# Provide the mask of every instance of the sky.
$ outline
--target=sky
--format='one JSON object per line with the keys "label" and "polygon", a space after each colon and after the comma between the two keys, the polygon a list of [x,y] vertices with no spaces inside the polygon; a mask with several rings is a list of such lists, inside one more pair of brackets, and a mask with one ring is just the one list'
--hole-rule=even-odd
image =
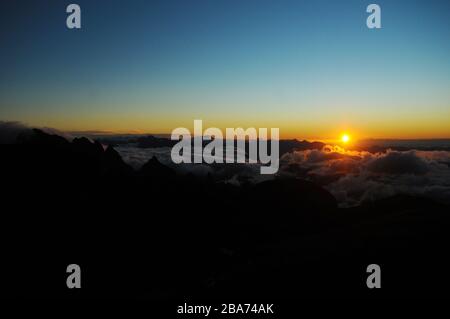
{"label": "sky", "polygon": [[[1,1],[0,11],[0,120],[19,121],[33,126],[52,127],[66,131],[104,131],[122,133],[169,133],[178,126],[192,128],[194,119],[202,119],[204,127],[278,127],[283,138],[333,139],[344,131],[359,138],[450,138],[450,1],[362,0],[209,0],[117,1],[76,0],[30,1]],[[78,30],[66,28],[66,5],[77,2],[81,8],[82,29]],[[382,29],[368,29],[366,7],[374,2],[381,6]]]}

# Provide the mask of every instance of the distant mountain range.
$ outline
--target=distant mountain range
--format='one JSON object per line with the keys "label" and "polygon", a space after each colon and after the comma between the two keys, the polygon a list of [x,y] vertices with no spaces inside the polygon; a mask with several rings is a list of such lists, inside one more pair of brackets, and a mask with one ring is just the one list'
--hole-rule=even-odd
{"label": "distant mountain range", "polygon": [[[416,150],[435,151],[450,151],[450,139],[421,139],[411,140],[389,139],[368,139],[357,141],[353,144],[345,146],[348,149],[362,151],[368,151],[373,153],[382,152],[386,152],[388,149],[400,151]],[[104,144],[113,146],[131,144],[141,148],[150,148],[171,147],[178,141],[172,141],[169,136],[159,135],[94,135],[90,137]],[[280,142],[280,155],[296,150],[321,149],[328,143],[318,142],[310,142],[306,140],[288,139],[282,139]]]}
{"label": "distant mountain range", "polygon": [[[140,148],[150,148],[173,147],[178,141],[163,137],[156,137],[152,135],[147,136],[131,137],[104,137],[95,139],[103,144],[110,145],[115,146],[113,145],[134,144]],[[289,140],[280,140],[279,143],[280,151],[280,155],[297,150],[318,149],[322,149],[326,144],[319,142],[309,142],[305,140],[299,141],[295,139]],[[209,141],[203,141],[203,145],[209,144]],[[248,150],[248,140],[246,143],[246,147]],[[268,144],[270,148],[270,141]]]}

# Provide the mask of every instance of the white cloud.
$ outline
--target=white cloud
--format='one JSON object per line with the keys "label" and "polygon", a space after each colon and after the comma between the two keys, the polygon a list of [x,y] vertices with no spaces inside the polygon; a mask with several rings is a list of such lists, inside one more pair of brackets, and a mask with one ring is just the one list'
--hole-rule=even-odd
{"label": "white cloud", "polygon": [[438,200],[443,202],[450,203],[450,152],[440,151],[395,151],[389,150],[385,153],[379,153],[373,154],[368,152],[346,151],[338,147],[328,146],[321,151],[315,150],[302,151],[286,154],[282,158],[281,174],[294,176],[311,180],[322,185],[334,195],[342,206],[354,206],[366,201],[374,200],[398,194],[420,195]]}

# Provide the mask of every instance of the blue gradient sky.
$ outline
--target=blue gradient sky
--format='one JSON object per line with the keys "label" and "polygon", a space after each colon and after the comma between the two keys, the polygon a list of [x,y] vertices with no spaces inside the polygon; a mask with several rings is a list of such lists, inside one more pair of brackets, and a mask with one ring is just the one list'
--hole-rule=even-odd
{"label": "blue gradient sky", "polygon": [[[0,119],[21,121],[31,125],[55,127],[64,130],[102,130],[126,132],[136,131],[166,133],[179,126],[191,126],[194,119],[204,119],[204,126],[231,127],[242,126],[279,127],[282,136],[304,138],[332,138],[344,130],[359,137],[426,138],[450,136],[450,1],[357,1],[214,0],[154,1],[19,1],[0,4]],[[72,2],[78,3],[82,9],[82,30],[70,30],[65,27],[65,7]],[[366,6],[374,2],[382,7],[382,30],[369,30],[366,26]]]}

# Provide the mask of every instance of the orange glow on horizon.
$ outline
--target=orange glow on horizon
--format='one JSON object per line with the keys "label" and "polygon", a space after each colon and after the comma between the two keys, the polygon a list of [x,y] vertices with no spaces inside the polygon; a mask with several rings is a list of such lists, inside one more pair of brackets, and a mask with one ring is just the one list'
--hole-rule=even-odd
{"label": "orange glow on horizon", "polygon": [[[244,118],[238,121],[229,117],[211,117],[203,119],[203,128],[216,127],[223,131],[227,128],[280,128],[280,139],[290,139],[322,141],[346,144],[354,144],[357,140],[372,139],[450,139],[450,123],[447,117],[443,116],[436,120],[424,120],[420,122],[403,120],[402,122],[396,122],[391,119],[384,121],[370,121],[348,120],[344,121],[328,120],[307,121],[303,119],[291,118],[269,119],[265,117],[248,119]],[[137,117],[132,114],[128,115],[122,114],[109,114],[111,115],[76,117],[58,117],[25,119],[21,122],[33,127],[50,127],[66,132],[72,132],[87,133],[96,132],[104,134],[170,134],[176,127],[186,127],[193,132],[193,120],[201,116],[189,116],[184,114],[175,116],[167,117],[160,115],[151,116],[144,115]],[[351,133],[345,130],[351,126]],[[343,135],[348,135],[348,139],[343,139]]]}

